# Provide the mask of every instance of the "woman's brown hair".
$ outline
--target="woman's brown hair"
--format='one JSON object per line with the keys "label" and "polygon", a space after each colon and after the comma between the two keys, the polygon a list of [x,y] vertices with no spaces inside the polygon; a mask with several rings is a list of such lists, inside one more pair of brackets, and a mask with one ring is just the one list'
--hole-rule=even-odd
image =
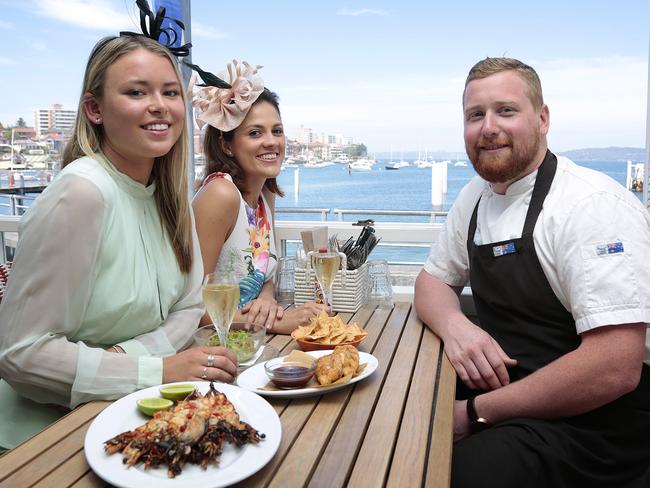
{"label": "woman's brown hair", "polygon": [[[226,132],[220,130],[208,125],[204,140],[204,152],[206,160],[206,168],[203,180],[209,175],[215,172],[221,172],[230,174],[234,183],[243,194],[246,191],[245,186],[245,177],[243,171],[235,159],[224,152],[220,139],[222,138],[229,142],[233,140],[236,129]],[[273,92],[264,87],[264,89],[252,106],[262,102],[270,103],[277,111],[280,115],[279,102],[279,97]],[[264,189],[283,198],[284,193],[280,188],[275,177],[265,180]]]}

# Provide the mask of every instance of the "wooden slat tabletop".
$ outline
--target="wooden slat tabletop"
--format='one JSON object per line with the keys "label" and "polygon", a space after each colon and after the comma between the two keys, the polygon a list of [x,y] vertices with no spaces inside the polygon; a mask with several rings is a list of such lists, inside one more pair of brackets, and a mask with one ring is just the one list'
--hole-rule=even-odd
{"label": "wooden slat tabletop", "polygon": [[[261,487],[418,486],[449,487],[453,429],[452,413],[455,383],[454,371],[443,352],[441,342],[417,317],[411,303],[398,301],[392,309],[363,308],[354,314],[341,314],[344,321],[353,320],[366,328],[369,336],[360,344],[360,350],[374,355],[379,361],[379,368],[367,379],[333,393],[302,399],[268,399],[280,417],[282,427],[282,440],[275,456],[261,471],[237,485],[243,487]],[[39,434],[0,458],[0,487],[102,487],[107,485],[89,469],[84,456],[83,441],[88,425],[110,402],[94,402],[79,407]],[[273,336],[268,341],[284,355],[297,346],[289,336]]]}

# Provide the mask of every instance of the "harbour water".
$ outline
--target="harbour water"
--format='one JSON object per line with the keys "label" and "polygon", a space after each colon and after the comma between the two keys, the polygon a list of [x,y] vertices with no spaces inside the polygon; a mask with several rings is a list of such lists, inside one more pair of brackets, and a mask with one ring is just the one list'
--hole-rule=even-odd
{"label": "harbour water", "polygon": [[[284,208],[299,207],[314,207],[336,209],[427,210],[448,210],[463,186],[476,174],[469,162],[464,166],[456,166],[452,162],[448,168],[448,189],[443,207],[433,207],[431,203],[431,168],[404,167],[397,170],[385,170],[386,161],[377,161],[372,171],[356,172],[348,173],[346,165],[339,164],[320,168],[307,168],[302,166],[283,170],[278,181],[286,196],[276,202],[276,206]],[[621,184],[625,185],[627,163],[619,161],[582,161],[577,164],[606,173]],[[276,218],[286,220],[320,220],[320,214],[311,215],[284,213]],[[377,216],[374,220],[427,221],[427,217],[383,217]],[[299,194],[295,196],[295,170],[299,170]],[[332,219],[336,216],[331,213],[328,218]]]}
{"label": "harbour water", "polygon": [[[388,210],[433,210],[448,211],[461,189],[475,174],[471,164],[459,165],[449,164],[448,173],[447,193],[442,207],[433,207],[431,203],[431,168],[403,167],[398,170],[386,170],[385,165],[389,162],[380,160],[374,166],[372,171],[348,172],[347,165],[339,164],[316,168],[302,166],[284,169],[277,180],[286,196],[276,201],[276,207],[286,209],[276,215],[276,220],[321,220],[321,214],[292,213],[287,209],[296,208],[359,209]],[[405,262],[424,262],[428,253],[428,248],[386,248],[378,247],[372,254],[371,258]],[[627,166],[625,161],[581,161],[577,164],[606,173],[621,184],[625,185]],[[423,216],[390,216],[346,215],[345,220],[353,221],[370,217],[377,221],[427,222],[430,218]],[[0,214],[10,214],[9,199],[3,195],[0,199]],[[327,215],[328,220],[334,220],[338,217],[332,211]],[[295,191],[296,171],[298,171],[299,191]],[[636,193],[640,199],[642,193]],[[27,206],[31,201],[25,200]]]}
{"label": "harbour water", "polygon": [[[449,164],[447,191],[442,207],[433,207],[431,203],[431,168],[403,167],[398,170],[385,170],[386,161],[378,161],[371,171],[349,173],[346,165],[339,164],[320,168],[286,168],[277,179],[286,197],[276,200],[276,207],[287,209],[299,207],[338,209],[417,210],[435,210],[448,211],[462,188],[476,173],[468,161],[466,166]],[[424,247],[414,247],[387,248],[377,247],[370,258],[392,261],[423,263],[430,249]],[[621,184],[625,186],[627,163],[622,161],[580,161],[580,165],[606,173]],[[276,220],[321,220],[321,214],[295,214],[288,211],[276,214]],[[373,216],[374,221],[428,222],[430,218],[421,216]],[[369,218],[366,214],[345,216],[346,221]],[[299,193],[295,192],[295,170],[299,171]],[[338,217],[332,212],[327,216],[330,221]]]}

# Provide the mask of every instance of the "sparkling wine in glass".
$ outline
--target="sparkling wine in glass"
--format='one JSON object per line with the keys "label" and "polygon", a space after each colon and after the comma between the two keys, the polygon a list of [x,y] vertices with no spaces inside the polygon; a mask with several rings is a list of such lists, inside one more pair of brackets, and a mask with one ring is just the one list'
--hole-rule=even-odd
{"label": "sparkling wine in glass", "polygon": [[[332,300],[333,286],[336,275],[341,265],[342,258],[345,261],[345,255],[334,251],[320,250],[322,251],[310,253],[311,257],[311,265],[315,272],[317,280],[323,292],[325,304],[332,307]],[[345,272],[345,264],[342,271]],[[345,281],[343,275],[342,283]]]}
{"label": "sparkling wine in glass", "polygon": [[240,294],[239,283],[231,276],[215,273],[211,273],[205,276],[202,290],[204,303],[208,313],[219,336],[220,343],[223,347],[227,347],[227,341],[229,330],[231,324],[239,302]]}

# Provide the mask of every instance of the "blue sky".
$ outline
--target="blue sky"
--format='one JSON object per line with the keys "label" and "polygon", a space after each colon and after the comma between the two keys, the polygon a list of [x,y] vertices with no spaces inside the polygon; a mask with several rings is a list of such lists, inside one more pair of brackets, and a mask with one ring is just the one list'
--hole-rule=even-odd
{"label": "blue sky", "polygon": [[[331,134],[342,133],[366,144],[370,151],[463,151],[461,93],[467,70],[482,57],[505,55],[518,58],[538,69],[551,115],[550,147],[558,151],[588,147],[625,146],[644,147],[645,137],[650,7],[648,0],[576,0],[463,2],[385,1],[232,1],[193,0],[192,7],[193,62],[218,73],[231,58],[265,66],[260,72],[268,87],[280,94],[282,114],[289,137],[302,125]],[[104,35],[114,34],[122,29],[137,30],[137,15],[133,0],[0,0],[3,49],[0,55],[0,123],[13,124],[19,116],[33,124],[33,110],[61,102],[67,108],[76,108],[86,59],[94,43]]]}

